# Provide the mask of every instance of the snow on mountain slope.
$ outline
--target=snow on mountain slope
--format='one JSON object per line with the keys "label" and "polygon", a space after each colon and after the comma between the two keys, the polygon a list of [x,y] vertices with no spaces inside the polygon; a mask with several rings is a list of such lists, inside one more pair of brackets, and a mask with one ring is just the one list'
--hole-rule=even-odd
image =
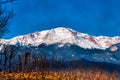
{"label": "snow on mountain slope", "polygon": [[[67,43],[73,44],[81,47],[84,48],[92,49],[93,48],[101,49],[105,49],[109,47],[114,44],[120,43],[120,37],[116,36],[115,37],[99,36],[97,37],[82,33],[76,31],[69,28],[59,27],[58,28],[50,29],[52,30],[47,30],[39,32],[31,33],[26,35],[18,36],[15,37],[11,39],[2,39],[0,40],[0,44],[13,45],[19,44],[23,46],[26,46],[30,44],[30,45],[37,46],[43,43],[48,44],[59,43],[61,43],[64,44],[59,46],[61,47],[62,46]],[[1,46],[2,48],[2,45]]]}

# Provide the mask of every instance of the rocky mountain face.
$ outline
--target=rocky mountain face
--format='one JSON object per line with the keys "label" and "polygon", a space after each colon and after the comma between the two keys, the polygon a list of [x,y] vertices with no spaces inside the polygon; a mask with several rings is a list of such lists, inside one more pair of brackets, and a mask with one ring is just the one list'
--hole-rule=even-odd
{"label": "rocky mountain face", "polygon": [[5,52],[9,54],[11,51],[12,50],[14,49],[14,52],[16,56],[17,58],[17,56],[26,52],[29,52],[39,54],[43,54],[47,55],[48,60],[52,55],[56,55],[58,57],[55,59],[63,59],[67,61],[70,60],[75,59],[79,60],[80,59],[84,59],[92,61],[105,62],[117,64],[120,64],[120,44],[120,37],[116,36],[115,37],[99,36],[98,37],[89,35],[84,33],[81,33],[71,29],[62,27],[58,27],[60,28],[50,29],[52,30],[47,30],[39,32],[32,33],[25,35],[17,36],[11,39],[1,39],[0,42],[0,53],[5,53]]}
{"label": "rocky mountain face", "polygon": [[[58,27],[60,28],[50,29],[52,30],[47,30],[39,32],[31,33],[26,35],[18,36],[15,37],[11,39],[2,39],[0,40],[0,44],[10,45],[14,45],[19,44],[22,46],[26,46],[30,45],[37,46],[43,43],[47,44],[60,43],[64,45],[64,44],[68,43],[77,45],[83,48],[87,48],[90,49],[94,48],[101,49],[105,49],[109,47],[114,44],[120,43],[120,37],[116,36],[115,37],[99,36],[98,37],[89,35],[84,33],[81,33],[71,29],[62,27]],[[61,44],[60,46],[62,46]]]}

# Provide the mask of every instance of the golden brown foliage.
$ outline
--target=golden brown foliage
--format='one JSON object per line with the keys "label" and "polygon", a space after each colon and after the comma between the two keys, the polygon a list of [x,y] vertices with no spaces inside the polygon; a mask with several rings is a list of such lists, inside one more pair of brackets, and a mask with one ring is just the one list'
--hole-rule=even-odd
{"label": "golden brown foliage", "polygon": [[[38,56],[35,54],[32,55],[28,52],[22,55],[19,55],[18,57],[18,61],[16,60],[12,60],[14,57],[13,53],[11,51],[10,56],[7,56],[7,54],[1,55],[2,56],[6,56],[4,60],[3,58],[4,66],[2,72],[0,72],[0,80],[18,80],[25,79],[29,80],[33,79],[44,80],[120,80],[120,72],[117,70],[120,70],[119,66],[111,64],[105,63],[98,63],[89,61],[81,60],[74,60],[67,62],[66,62],[63,60],[56,60],[56,56],[54,54],[49,61],[48,59],[47,61],[47,57],[46,55],[40,56]],[[11,65],[7,65],[8,62]],[[112,68],[113,65],[113,70]],[[14,52],[14,49],[13,50]]]}
{"label": "golden brown foliage", "polygon": [[118,74],[114,72],[111,74],[107,72],[99,70],[91,70],[93,69],[87,70],[76,70],[78,69],[74,70],[76,69],[72,70],[73,69],[69,70],[65,70],[57,71],[52,71],[38,72],[22,73],[23,72],[15,73],[2,73],[1,71],[0,76],[0,80],[7,79],[30,79],[28,80],[33,79],[52,80],[120,80],[120,79]]}

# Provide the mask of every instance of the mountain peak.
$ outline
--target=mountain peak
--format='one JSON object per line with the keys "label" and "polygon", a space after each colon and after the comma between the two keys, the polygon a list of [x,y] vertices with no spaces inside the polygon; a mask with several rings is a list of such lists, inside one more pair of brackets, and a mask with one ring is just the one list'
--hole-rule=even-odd
{"label": "mountain peak", "polygon": [[61,27],[57,27],[50,30],[67,30],[71,28]]}
{"label": "mountain peak", "polygon": [[63,27],[57,27],[59,28],[50,29],[52,30],[47,30],[39,32],[32,33],[25,35],[17,36],[11,39],[5,40],[7,39],[1,39],[0,42],[2,44],[11,45],[15,45],[19,43],[20,45],[25,46],[30,45],[28,44],[35,46],[37,46],[43,43],[48,44],[60,43],[64,45],[64,44],[68,43],[73,44],[79,46],[83,48],[87,48],[91,49],[92,48],[105,49],[109,47],[114,44],[120,43],[120,37],[118,36],[114,37],[100,36],[97,37],[93,36],[83,33],[78,32],[72,29]]}

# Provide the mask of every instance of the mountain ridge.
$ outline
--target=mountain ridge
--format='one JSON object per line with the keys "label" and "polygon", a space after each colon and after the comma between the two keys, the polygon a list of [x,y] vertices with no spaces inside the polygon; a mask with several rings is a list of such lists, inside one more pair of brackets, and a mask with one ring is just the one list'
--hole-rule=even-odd
{"label": "mountain ridge", "polygon": [[5,52],[8,56],[8,58],[12,51],[13,52],[15,56],[13,59],[13,61],[18,59],[19,55],[22,55],[28,52],[28,53],[35,54],[40,56],[41,55],[46,55],[46,56],[48,60],[54,55],[55,55],[57,60],[62,59],[63,59],[66,61],[70,61],[73,59],[78,59],[76,60],[85,59],[90,61],[101,62],[106,62],[110,63],[119,64],[120,66],[120,38],[119,36],[115,37],[97,36],[99,37],[89,35],[84,33],[81,33],[71,29],[67,28],[59,27],[60,28],[56,28],[49,30],[47,30],[39,32],[32,33],[25,35],[21,36],[17,36],[11,39],[5,40],[6,39],[1,39],[0,42],[0,56],[4,56],[4,54]]}
{"label": "mountain ridge", "polygon": [[[86,49],[86,48],[90,49],[95,48],[100,49],[104,49],[108,48],[114,44],[120,43],[120,37],[118,36],[113,37],[101,36],[96,36],[98,37],[90,35],[89,35],[85,33],[81,33],[72,29],[69,28],[59,27],[57,28],[56,28],[48,30],[40,31],[41,32],[30,33],[25,35],[17,36],[13,38],[9,39],[0,39],[0,44],[11,45],[15,45],[19,43],[21,45],[25,46],[30,45],[37,46],[43,43],[48,44],[58,43],[62,43],[63,45],[67,43],[74,44]],[[61,44],[60,46],[62,46]]]}

